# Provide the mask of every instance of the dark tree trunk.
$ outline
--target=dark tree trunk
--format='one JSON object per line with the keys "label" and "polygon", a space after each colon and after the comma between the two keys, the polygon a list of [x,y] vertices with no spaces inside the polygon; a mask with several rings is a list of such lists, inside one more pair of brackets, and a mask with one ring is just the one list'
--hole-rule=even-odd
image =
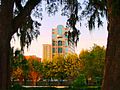
{"label": "dark tree trunk", "polygon": [[[1,26],[0,24],[0,90],[8,90],[10,85],[10,65],[9,67],[10,63],[10,55],[9,57],[10,53],[10,42],[11,38],[10,31],[8,31],[12,29],[12,26],[9,21],[10,21],[10,20],[4,17],[1,18],[2,22],[0,22]],[[9,22],[6,22],[7,21]]]}
{"label": "dark tree trunk", "polygon": [[7,90],[9,89],[10,81],[10,74],[9,69],[10,71],[10,67],[9,64],[10,66],[9,60],[10,62],[9,58],[10,52],[9,53],[10,49],[10,42],[12,34],[11,35],[12,27],[13,11],[13,0],[8,1],[6,0],[1,0],[0,20],[0,90]]}
{"label": "dark tree trunk", "polygon": [[10,56],[10,41],[13,34],[17,32],[18,28],[27,20],[25,20],[28,15],[30,15],[32,9],[40,2],[42,1],[40,0],[28,0],[28,1],[24,7],[24,8],[17,16],[13,18],[13,12],[14,14],[13,9],[15,8],[13,8],[15,0],[0,0],[1,1],[0,4],[1,4],[0,7],[0,90],[8,90],[10,83],[10,71],[9,73],[10,65],[9,67],[10,63],[9,64]]}
{"label": "dark tree trunk", "polygon": [[10,56],[10,41],[13,34],[17,32],[18,29],[22,24],[23,23],[25,22],[25,18],[29,15],[30,15],[32,9],[40,2],[42,1],[40,0],[28,0],[28,1],[25,6],[23,10],[14,18],[13,17],[13,12],[14,14],[13,10],[14,2],[16,0],[0,0],[1,1],[0,4],[1,4],[0,7],[0,90],[8,90],[10,83],[10,71],[9,73],[10,65],[9,67],[10,63],[9,64]]}
{"label": "dark tree trunk", "polygon": [[[116,4],[111,3],[114,1],[112,0],[108,0],[108,22],[109,20],[108,29],[108,40],[106,53],[105,64],[105,70],[103,83],[102,88],[102,90],[120,90],[120,16],[119,14],[115,14],[118,13],[112,10],[116,8],[112,6]],[[116,2],[115,0],[114,2]],[[116,13],[113,13],[114,12]]]}
{"label": "dark tree trunk", "polygon": [[10,80],[9,67],[10,69],[9,64],[10,66],[9,61],[9,56],[10,44],[7,42],[9,42],[4,35],[0,33],[0,90],[8,90],[10,84]]}

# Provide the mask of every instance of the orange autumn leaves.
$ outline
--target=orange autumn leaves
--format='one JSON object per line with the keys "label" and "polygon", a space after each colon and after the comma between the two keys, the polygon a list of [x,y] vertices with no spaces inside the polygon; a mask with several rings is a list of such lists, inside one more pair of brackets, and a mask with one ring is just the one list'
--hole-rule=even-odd
{"label": "orange autumn leaves", "polygon": [[[18,80],[20,84],[25,84],[25,81],[30,80],[33,82],[30,84],[35,85],[38,79],[39,80],[40,80],[42,76],[40,71],[41,71],[39,68],[41,64],[40,59],[34,56],[31,56],[27,57],[29,56],[26,57],[21,54],[19,54],[15,57],[14,57],[12,61],[13,61],[11,67],[12,67],[11,78],[14,80]],[[39,65],[36,65],[37,64]]]}

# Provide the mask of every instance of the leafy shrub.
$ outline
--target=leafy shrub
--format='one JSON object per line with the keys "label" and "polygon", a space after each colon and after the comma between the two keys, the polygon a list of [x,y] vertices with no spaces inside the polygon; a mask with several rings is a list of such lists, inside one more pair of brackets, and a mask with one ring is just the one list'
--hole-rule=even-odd
{"label": "leafy shrub", "polygon": [[13,88],[12,90],[22,90],[22,86],[19,84],[15,84],[14,83]]}
{"label": "leafy shrub", "polygon": [[71,89],[76,90],[86,86],[86,79],[84,74],[80,74],[73,82],[71,86]]}

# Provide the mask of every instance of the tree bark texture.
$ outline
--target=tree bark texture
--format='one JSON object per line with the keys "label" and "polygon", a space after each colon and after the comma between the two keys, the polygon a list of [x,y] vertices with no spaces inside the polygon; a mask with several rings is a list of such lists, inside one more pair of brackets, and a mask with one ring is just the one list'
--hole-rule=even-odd
{"label": "tree bark texture", "polygon": [[[117,15],[117,12],[113,11],[115,8],[116,7],[112,6],[116,4],[112,3],[117,1],[115,0],[116,1],[112,0],[108,0],[107,4],[109,5],[107,5],[108,9],[108,38],[107,47],[105,61],[105,67],[104,78],[102,86],[102,90],[120,90],[120,17],[119,12]],[[116,13],[113,13],[114,12]]]}
{"label": "tree bark texture", "polygon": [[9,89],[10,81],[10,71],[9,73],[10,65],[9,67],[10,63],[10,55],[9,57],[10,53],[10,41],[12,37],[12,35],[18,31],[18,28],[27,20],[25,20],[28,15],[30,15],[32,9],[40,2],[42,1],[40,0],[28,0],[28,1],[21,12],[15,17],[13,17],[13,13],[15,12],[13,12],[15,0],[1,0],[0,11],[0,90],[7,90]]}
{"label": "tree bark texture", "polygon": [[10,74],[9,69],[10,71],[10,65],[9,67],[10,63],[8,62],[10,62],[9,57],[10,46],[10,42],[12,35],[10,32],[12,30],[12,26],[13,12],[13,0],[7,1],[8,0],[3,0],[1,1],[0,20],[0,90],[7,90],[9,89],[10,81]]}
{"label": "tree bark texture", "polygon": [[8,44],[8,42],[5,37],[2,37],[4,36],[0,34],[0,90],[8,90],[10,83],[10,72],[9,71],[10,69],[9,64],[10,66],[9,60],[9,56],[10,44]]}

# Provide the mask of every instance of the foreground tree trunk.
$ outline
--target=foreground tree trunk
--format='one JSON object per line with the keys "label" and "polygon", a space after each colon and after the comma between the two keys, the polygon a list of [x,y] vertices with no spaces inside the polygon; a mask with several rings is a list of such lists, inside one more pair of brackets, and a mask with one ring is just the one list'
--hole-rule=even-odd
{"label": "foreground tree trunk", "polygon": [[[115,8],[115,6],[114,8],[116,2],[119,2],[119,0],[114,0],[116,1],[110,0],[108,0],[108,22],[109,20],[108,24],[109,22],[108,27],[108,40],[106,53],[105,64],[105,70],[103,83],[102,88],[102,90],[120,90],[120,14],[119,16],[120,11],[119,8]],[[116,12],[115,9],[118,9]],[[115,2],[115,3],[111,3],[114,2]],[[119,5],[118,7],[120,7]]]}
{"label": "foreground tree trunk", "polygon": [[10,69],[9,64],[10,66],[9,60],[10,62],[9,57],[10,52],[9,54],[10,48],[10,41],[12,36],[11,31],[12,31],[12,27],[13,11],[13,0],[8,1],[6,0],[2,0],[1,2],[2,4],[0,10],[0,90],[7,90],[9,89],[10,81],[10,73],[9,71]]}
{"label": "foreground tree trunk", "polygon": [[4,23],[4,20],[2,24],[0,27],[0,90],[8,90],[10,85],[10,55],[9,57],[10,53],[10,45],[11,35],[6,31],[9,30],[11,29],[11,25],[9,24],[6,28],[6,24],[8,23]]}
{"label": "foreground tree trunk", "polygon": [[22,10],[22,12],[20,9],[20,13],[15,17],[13,17],[14,12],[13,11],[14,3],[17,1],[18,3],[18,7],[20,5],[19,1],[22,1],[20,0],[0,0],[0,90],[8,90],[10,83],[10,71],[9,73],[10,66],[9,68],[10,62],[9,64],[10,59],[9,54],[10,56],[10,41],[12,37],[12,35],[18,31],[18,28],[20,28],[22,24],[26,21],[26,17],[31,14],[31,10],[40,2],[42,1],[40,0],[28,0],[28,1]]}
{"label": "foreground tree trunk", "polygon": [[0,90],[8,90],[10,84],[10,80],[9,67],[10,63],[9,65],[9,56],[10,44],[8,44],[8,41],[4,38],[6,37],[1,37],[4,35],[0,34]]}

